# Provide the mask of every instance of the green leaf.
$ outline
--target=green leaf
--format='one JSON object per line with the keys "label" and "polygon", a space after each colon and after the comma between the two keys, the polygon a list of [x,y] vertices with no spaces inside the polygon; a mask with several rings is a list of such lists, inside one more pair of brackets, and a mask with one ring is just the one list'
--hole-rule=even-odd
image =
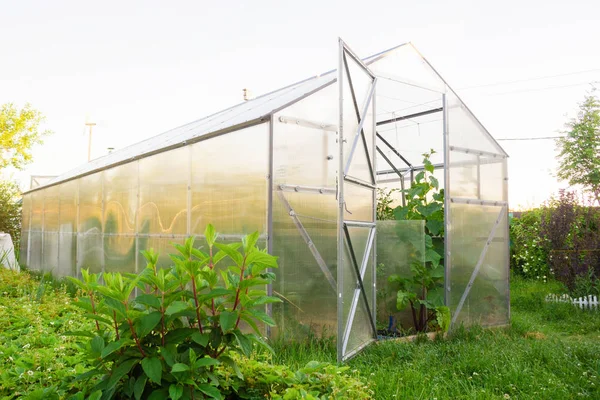
{"label": "green leaf", "polygon": [[91,341],[91,350],[95,353],[101,354],[105,346],[104,341],[104,339],[100,336],[95,336]]}
{"label": "green leaf", "polygon": [[399,311],[404,310],[410,303],[410,301],[414,301],[416,299],[416,295],[414,293],[403,291],[398,291],[397,294],[396,306]]}
{"label": "green leaf", "polygon": [[166,343],[174,343],[176,344],[191,336],[199,330],[191,328],[176,328],[178,329],[173,329],[169,331],[165,337]]}
{"label": "green leaf", "polygon": [[416,207],[417,211],[423,215],[423,216],[428,217],[437,211],[441,210],[443,206],[441,203],[430,203],[426,205],[419,205]]}
{"label": "green leaf", "polygon": [[146,375],[142,374],[136,381],[134,387],[134,396],[136,400],[140,400],[145,388],[147,380],[148,379]]}
{"label": "green leaf", "polygon": [[215,243],[215,246],[222,251],[234,261],[237,266],[241,267],[243,262],[243,256],[237,251],[237,247],[239,247],[239,243],[235,248],[233,244],[225,244]]}
{"label": "green leaf", "polygon": [[102,396],[102,391],[100,390],[98,390],[89,395],[87,399],[88,400],[100,400]]}
{"label": "green leaf", "polygon": [[260,235],[258,231],[255,231],[254,233],[247,235],[242,238],[243,249],[245,254],[248,255],[253,248],[255,247]]}
{"label": "green leaf", "polygon": [[175,301],[165,310],[165,314],[170,316],[171,315],[184,311],[190,308],[191,308],[190,304],[186,302],[182,301]]}
{"label": "green leaf", "polygon": [[183,387],[180,385],[175,384],[171,384],[169,388],[169,396],[170,396],[172,400],[178,400],[183,394]]}
{"label": "green leaf", "polygon": [[135,364],[136,365],[139,361],[139,359],[129,359],[123,362],[118,364],[118,365],[112,372],[109,380],[107,385],[107,389],[111,389],[115,387],[120,380],[126,375],[128,374]]}
{"label": "green leaf", "polygon": [[[420,171],[414,178],[415,182],[420,183],[425,177],[425,173],[424,171]],[[432,172],[434,171],[429,171]]]}
{"label": "green leaf", "polygon": [[160,309],[161,305],[159,298],[157,296],[150,294],[141,294],[135,298],[135,302],[139,304],[142,304],[156,309]]}
{"label": "green leaf", "polygon": [[106,357],[122,347],[127,344],[129,344],[133,342],[131,339],[127,338],[123,338],[121,339],[110,343],[102,350],[101,354],[101,358],[106,358]]}
{"label": "green leaf", "polygon": [[263,312],[258,310],[245,310],[245,312],[246,312],[259,321],[264,323],[270,326],[275,326],[275,322],[274,321],[270,316]]}
{"label": "green leaf", "polygon": [[209,335],[206,333],[201,334],[200,332],[196,331],[191,335],[191,339],[196,343],[203,347],[206,347],[208,343],[209,339]]}
{"label": "green leaf", "polygon": [[444,228],[444,223],[443,221],[435,220],[429,220],[426,222],[426,226],[430,233],[435,236],[439,235],[440,233]]}
{"label": "green leaf", "polygon": [[171,370],[171,372],[176,373],[181,372],[185,372],[190,370],[190,368],[188,365],[181,363],[177,363],[175,364],[174,364]]}
{"label": "green leaf", "polygon": [[282,300],[276,297],[272,296],[261,296],[252,300],[248,305],[249,306],[254,306],[266,304],[276,303],[280,303],[283,301]]}
{"label": "green leaf", "polygon": [[441,255],[437,253],[434,249],[430,248],[426,248],[425,261],[427,262],[431,262],[434,266],[438,265],[442,257]]}
{"label": "green leaf", "polygon": [[169,344],[165,347],[160,347],[160,354],[163,358],[168,366],[171,367],[175,364],[176,358],[176,344]]}
{"label": "green leaf", "polygon": [[198,297],[199,302],[205,302],[208,300],[219,297],[232,294],[235,294],[235,290],[233,290],[222,288],[216,288],[209,291],[211,292],[204,294],[203,294],[199,296]]}
{"label": "green leaf", "polygon": [[223,398],[219,390],[215,387],[211,385],[207,384],[201,384],[197,386],[199,387],[198,388],[201,392],[214,399],[222,400]]}
{"label": "green leaf", "polygon": [[451,322],[451,314],[449,308],[445,306],[440,306],[435,309],[436,313],[436,319],[440,328],[441,332],[447,332],[449,329]]}
{"label": "green leaf", "polygon": [[152,392],[148,398],[148,400],[163,400],[167,398],[168,396],[168,390],[165,388],[161,388],[163,389],[158,389]]}
{"label": "green leaf", "polygon": [[[432,186],[436,189],[440,188],[439,187],[439,181],[434,176],[430,176],[430,180],[431,186]],[[433,173],[433,170],[432,171],[429,172]],[[432,165],[432,170],[433,168],[433,166]]]}
{"label": "green leaf", "polygon": [[199,359],[195,361],[194,366],[196,368],[204,367],[208,366],[212,366],[220,364],[219,361],[210,357],[205,357]]}
{"label": "green leaf", "polygon": [[141,361],[142,368],[144,372],[148,377],[151,381],[159,385],[161,384],[162,374],[163,369],[161,361],[158,357],[146,357]]}
{"label": "green leaf", "polygon": [[251,340],[239,330],[237,329],[233,332],[234,334],[237,342],[243,354],[248,357],[251,355],[253,348]]}
{"label": "green leaf", "polygon": [[406,220],[408,216],[410,209],[408,206],[399,206],[395,208],[393,212],[396,219],[397,220]]}
{"label": "green leaf", "polygon": [[215,243],[218,236],[217,232],[212,224],[208,224],[205,229],[204,235],[206,240],[209,247],[213,247]]}
{"label": "green leaf", "polygon": [[158,310],[149,314],[143,316],[136,321],[136,331],[139,337],[142,338],[149,334],[159,323],[161,321],[162,315]]}
{"label": "green leaf", "polygon": [[238,312],[224,311],[220,313],[219,319],[221,327],[221,328],[224,333],[234,329],[236,322],[238,318]]}

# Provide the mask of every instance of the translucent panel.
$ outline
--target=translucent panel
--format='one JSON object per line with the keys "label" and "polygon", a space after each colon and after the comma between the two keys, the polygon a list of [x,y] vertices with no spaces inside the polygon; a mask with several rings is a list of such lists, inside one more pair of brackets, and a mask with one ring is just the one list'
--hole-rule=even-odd
{"label": "translucent panel", "polygon": [[64,276],[77,276],[77,235],[70,233],[59,233],[59,244],[58,265],[54,273],[57,276],[63,277]]}
{"label": "translucent panel", "polygon": [[58,194],[59,196],[58,186],[52,186],[43,190],[44,213],[43,222],[43,226],[44,232],[58,232],[59,224],[59,201]]}
{"label": "translucent panel", "polygon": [[29,263],[28,267],[32,270],[40,270],[42,266],[43,237],[43,233],[38,231],[30,232],[29,247]]}
{"label": "translucent panel", "polygon": [[[336,133],[339,115],[336,105],[337,95],[337,89],[336,85],[332,85],[279,112],[274,119],[273,162],[274,184],[301,185],[324,187],[335,187],[339,151],[336,141]],[[303,124],[293,123],[301,119]]]}
{"label": "translucent panel", "polygon": [[414,262],[425,263],[425,242],[424,221],[377,221],[377,320],[378,326],[384,327],[392,332],[398,329],[408,328],[414,325],[409,311],[398,311],[396,307],[396,295],[399,288],[396,283],[390,283],[388,278],[394,275],[406,278],[412,276],[410,265]]}
{"label": "translucent panel", "polygon": [[23,195],[22,208],[22,231],[29,231],[30,227],[31,216],[32,206],[32,196],[33,195],[29,194],[27,195]]}
{"label": "translucent panel", "polygon": [[365,221],[373,221],[373,190],[362,186],[356,185],[346,181],[344,185],[344,190],[345,210],[344,217],[346,220]]}
{"label": "translucent panel", "polygon": [[192,145],[192,220],[191,233],[202,234],[207,224],[212,223],[218,231],[224,234],[236,234],[266,231],[268,156],[268,124],[262,124],[203,141]]}
{"label": "translucent panel", "polygon": [[21,234],[19,250],[19,257],[18,262],[20,266],[24,266],[29,267],[29,263],[27,259],[28,255],[29,243],[29,236],[30,236],[28,231],[23,231]]}
{"label": "translucent panel", "polygon": [[102,172],[101,172],[79,178],[79,233],[88,234],[98,234],[102,233]]}
{"label": "translucent panel", "polygon": [[456,323],[490,325],[508,323],[508,258],[507,218],[505,212],[499,223],[484,256],[482,257],[488,238],[503,207],[488,207],[463,204],[451,204],[452,223],[450,233],[451,268],[450,273],[451,285],[449,306],[454,315],[456,310],[478,263],[482,264],[461,310],[458,314]]}
{"label": "translucent panel", "polygon": [[[178,254],[172,243],[184,244],[185,239],[184,237],[170,238],[146,237],[139,237],[138,267],[138,271],[142,271],[147,265],[147,261],[141,253],[140,251],[152,249],[159,254],[159,257],[157,266],[160,268],[167,268],[172,267],[173,263],[168,254]],[[203,239],[197,238],[196,247],[203,243]]]}
{"label": "translucent panel", "polygon": [[104,257],[102,234],[78,234],[77,245],[77,269],[78,273],[82,269],[88,269],[93,273],[98,273],[103,271]]}
{"label": "translucent panel", "polygon": [[72,180],[58,185],[60,206],[59,204],[59,232],[70,233],[77,232],[77,213],[78,191],[78,180]]}
{"label": "translucent panel", "polygon": [[[277,324],[273,334],[302,338],[310,334],[321,336],[332,336],[336,334],[337,324],[337,290],[335,282],[337,278],[337,205],[334,195],[294,192],[277,192],[273,193],[273,252],[278,258],[279,269],[275,270],[276,280],[273,284],[273,293],[282,299],[283,303],[273,305],[273,316]],[[303,236],[307,235],[314,245],[330,276],[328,280]],[[302,225],[305,231],[299,229],[286,204],[279,198],[282,193]]]}
{"label": "translucent panel", "polygon": [[[187,234],[187,190],[189,183],[189,177],[190,165],[189,161],[190,147],[185,147],[162,153],[140,160],[139,165],[140,199],[140,206],[138,218],[138,233],[166,234]],[[201,157],[196,161],[203,164],[207,161]]]}
{"label": "translucent panel", "polygon": [[479,194],[483,200],[505,201],[509,200],[504,195],[506,163],[506,159],[496,159],[488,157],[480,157],[479,173],[480,179]]}
{"label": "translucent panel", "polygon": [[460,152],[450,152],[449,174],[451,193],[451,198],[464,198],[475,199],[479,198],[478,165],[479,156],[472,154],[467,154]]}
{"label": "translucent panel", "polygon": [[31,199],[31,220],[30,231],[42,232],[43,214],[43,190],[40,190],[33,192],[29,195]]}
{"label": "translucent panel", "polygon": [[43,237],[43,251],[41,267],[42,270],[55,274],[58,267],[58,233],[54,232],[44,232]]}
{"label": "translucent panel", "polygon": [[485,129],[456,95],[452,91],[448,91],[446,99],[447,105],[447,120],[449,136],[449,146],[489,152],[501,155],[505,153],[500,147],[491,137]]}
{"label": "translucent panel", "polygon": [[136,237],[129,235],[113,235],[104,237],[104,270],[107,272],[134,273],[136,272]]}
{"label": "translucent panel", "polygon": [[103,220],[104,226],[104,232],[108,234],[134,234],[136,231],[135,219],[138,206],[138,169],[139,161],[130,163],[115,167],[108,170],[104,171],[104,216]]}

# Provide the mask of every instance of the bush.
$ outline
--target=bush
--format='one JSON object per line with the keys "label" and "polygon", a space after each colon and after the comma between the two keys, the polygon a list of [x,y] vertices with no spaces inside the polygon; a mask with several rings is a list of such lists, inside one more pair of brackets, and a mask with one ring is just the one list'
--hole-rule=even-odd
{"label": "bush", "polygon": [[511,245],[511,268],[516,273],[524,277],[546,281],[549,275],[548,258],[548,253],[546,239],[540,233],[540,228],[542,216],[542,209],[536,209],[525,212],[518,218],[511,219],[510,231]]}
{"label": "bush", "polygon": [[18,201],[20,197],[20,190],[16,183],[8,181],[0,181],[0,232],[4,232],[10,234],[15,247],[17,258],[19,253],[18,248],[20,242],[21,224],[21,205]]}

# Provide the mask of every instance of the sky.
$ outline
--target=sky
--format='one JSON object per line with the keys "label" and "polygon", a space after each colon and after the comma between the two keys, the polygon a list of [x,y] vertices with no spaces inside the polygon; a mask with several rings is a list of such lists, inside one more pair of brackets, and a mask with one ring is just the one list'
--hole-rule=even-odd
{"label": "sky", "polygon": [[[66,1],[0,0],[0,104],[11,102],[21,106],[28,102],[46,116],[45,127],[55,133],[34,149],[34,162],[13,176],[27,189],[30,175],[58,175],[87,161],[86,120],[94,122],[92,157],[106,155],[108,147],[121,148],[241,102],[243,87],[259,95],[337,66],[337,37],[341,37],[358,55],[366,56],[410,40],[458,93],[491,134],[497,139],[557,136],[577,110],[577,105],[594,86],[600,87],[600,53],[597,49],[597,39],[600,35],[600,1],[527,0],[495,2],[475,1],[312,1],[235,1],[219,2],[197,1]],[[538,205],[565,185],[552,176],[556,172],[555,147],[553,140],[499,141],[509,154],[510,208],[521,209]]]}

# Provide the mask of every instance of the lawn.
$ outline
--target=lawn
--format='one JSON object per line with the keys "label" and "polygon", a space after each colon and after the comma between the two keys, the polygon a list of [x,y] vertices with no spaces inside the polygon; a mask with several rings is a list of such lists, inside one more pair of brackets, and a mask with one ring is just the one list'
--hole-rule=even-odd
{"label": "lawn", "polygon": [[[512,326],[508,328],[458,330],[445,339],[407,343],[384,341],[369,347],[348,363],[350,375],[358,377],[370,386],[378,399],[555,399],[600,398],[600,313],[578,310],[569,305],[544,303],[545,293],[561,291],[560,284],[542,283],[513,279],[511,291],[512,299]],[[74,337],[66,335],[67,331],[85,328],[77,310],[71,305],[71,298],[62,291],[55,291],[51,285],[32,281],[25,273],[15,277],[0,271],[0,399],[27,398],[49,398],[54,389],[43,391],[44,387],[54,386],[58,394],[72,391],[76,384],[71,377],[86,370]],[[302,367],[312,360],[335,362],[335,343],[319,340],[310,340],[304,343],[286,344],[274,343],[276,354],[272,362],[286,364],[294,369]]]}

